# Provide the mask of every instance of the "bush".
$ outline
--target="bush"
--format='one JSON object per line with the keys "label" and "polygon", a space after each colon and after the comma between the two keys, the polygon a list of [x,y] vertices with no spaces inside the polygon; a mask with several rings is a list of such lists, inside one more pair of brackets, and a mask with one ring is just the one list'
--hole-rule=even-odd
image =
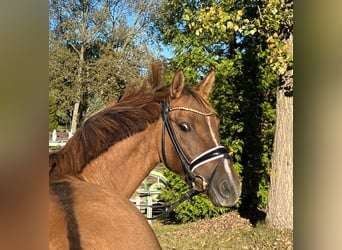
{"label": "bush", "polygon": [[[197,221],[201,219],[205,219],[209,218],[216,217],[230,210],[227,208],[223,208],[214,206],[205,193],[201,193],[201,194],[194,196],[191,200],[187,200],[176,207],[173,214],[174,216],[168,218],[176,222],[193,222]],[[187,184],[182,178],[170,171],[166,168],[164,168],[163,173],[167,180],[169,185],[163,188],[161,191],[160,199],[167,203],[171,203],[175,202],[181,198],[189,189]]]}
{"label": "bush", "polygon": [[53,131],[52,130],[57,128],[58,126],[57,112],[58,110],[56,102],[54,98],[50,95],[49,96],[49,131]]}

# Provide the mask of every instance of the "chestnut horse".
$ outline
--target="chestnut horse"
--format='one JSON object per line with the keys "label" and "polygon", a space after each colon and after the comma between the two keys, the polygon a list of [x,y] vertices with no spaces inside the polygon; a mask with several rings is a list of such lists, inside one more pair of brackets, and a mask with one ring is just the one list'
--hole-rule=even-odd
{"label": "chestnut horse", "polygon": [[201,83],[194,87],[186,87],[183,72],[178,70],[170,86],[160,86],[160,74],[155,69],[150,81],[152,88],[143,88],[124,95],[117,103],[113,103],[89,117],[63,148],[49,155],[50,173],[49,233],[49,249],[161,249],[156,236],[143,215],[129,200],[142,181],[158,163],[163,162],[169,169],[182,176],[194,190],[206,192],[215,206],[234,206],[238,200],[241,192],[241,183],[233,168],[231,159],[227,151],[220,143],[218,130],[219,120],[213,108],[206,100],[214,83],[214,71],[210,72]]}

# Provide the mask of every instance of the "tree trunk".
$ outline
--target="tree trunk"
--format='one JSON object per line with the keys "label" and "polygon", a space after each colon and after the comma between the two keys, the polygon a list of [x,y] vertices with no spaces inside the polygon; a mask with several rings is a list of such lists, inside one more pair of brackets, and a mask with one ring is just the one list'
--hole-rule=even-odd
{"label": "tree trunk", "polygon": [[266,218],[273,227],[284,229],[293,229],[293,96],[286,94],[285,90],[281,88],[278,88],[277,93],[277,100],[276,111],[277,115],[276,122],[274,146],[273,150],[272,161],[271,180],[269,194],[268,209]]}
{"label": "tree trunk", "polygon": [[79,61],[78,72],[76,80],[77,92],[76,97],[76,101],[74,104],[72,119],[71,128],[71,133],[74,134],[76,133],[78,122],[78,116],[81,99],[82,94],[83,82],[83,75],[84,59],[84,55],[85,49],[83,45],[82,45],[79,52]]}
{"label": "tree trunk", "polygon": [[72,120],[71,127],[71,133],[74,134],[75,134],[75,133],[77,129],[78,119],[78,115],[80,103],[78,100],[77,102],[75,102],[73,110]]}

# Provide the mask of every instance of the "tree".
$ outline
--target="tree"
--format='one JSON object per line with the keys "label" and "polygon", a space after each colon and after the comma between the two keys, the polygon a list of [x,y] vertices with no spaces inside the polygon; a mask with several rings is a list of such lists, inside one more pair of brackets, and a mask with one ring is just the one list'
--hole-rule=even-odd
{"label": "tree", "polygon": [[86,49],[89,48],[88,44],[95,40],[96,33],[95,24],[97,20],[97,12],[95,9],[96,1],[64,1],[52,0],[50,3],[50,16],[53,21],[49,24],[54,27],[53,31],[55,32],[53,38],[61,42],[57,45],[69,47],[68,49],[71,50],[71,55],[75,55],[77,59],[76,62],[74,76],[72,81],[74,95],[73,98],[74,105],[72,115],[71,130],[72,134],[76,131],[79,111],[82,96],[86,83],[85,79],[86,69],[85,61]]}
{"label": "tree", "polygon": [[68,1],[50,0],[49,4],[50,8],[50,90],[61,105],[67,115],[72,117],[72,133],[76,130],[78,123],[90,113],[106,104],[109,100],[119,97],[127,84],[134,84],[145,72],[153,55],[149,48],[155,46],[150,19],[154,14],[158,1],[149,1],[119,0],[113,1],[103,0]]}
{"label": "tree", "polygon": [[71,124],[72,113],[72,109],[75,98],[74,83],[76,78],[75,73],[77,69],[77,56],[74,55],[72,50],[62,45],[60,41],[56,41],[50,40],[49,51],[49,102],[54,101],[58,109],[56,113],[57,119],[59,124]]}
{"label": "tree", "polygon": [[49,131],[53,131],[52,130],[57,128],[58,124],[57,115],[57,107],[56,102],[53,97],[52,98],[49,94]]}
{"label": "tree", "polygon": [[222,139],[222,144],[229,148],[234,154],[234,166],[242,179],[242,195],[239,210],[242,215],[249,218],[254,223],[266,215],[259,210],[264,210],[267,204],[275,117],[275,106],[277,78],[277,73],[267,65],[270,51],[266,50],[267,38],[258,31],[260,20],[258,2],[252,1],[199,1],[193,0],[181,1],[173,0],[164,2],[157,25],[165,43],[174,47],[175,56],[171,62],[171,69],[183,68],[186,73],[186,78],[189,84],[193,83],[210,69],[216,69],[216,83],[211,96],[211,101],[218,112],[221,120],[220,134]]}
{"label": "tree", "polygon": [[264,17],[278,24],[278,28],[268,39],[269,43],[268,46],[271,51],[269,59],[271,67],[278,72],[279,80],[277,87],[276,122],[272,160],[271,181],[268,206],[267,217],[268,222],[274,227],[282,229],[293,229],[293,11],[293,0],[287,1],[270,1],[264,2]]}

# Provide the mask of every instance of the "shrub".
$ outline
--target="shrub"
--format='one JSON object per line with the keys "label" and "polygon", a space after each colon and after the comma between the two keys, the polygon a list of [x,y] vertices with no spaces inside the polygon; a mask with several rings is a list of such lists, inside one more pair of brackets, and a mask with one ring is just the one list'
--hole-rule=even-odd
{"label": "shrub", "polygon": [[[214,206],[205,193],[201,193],[182,203],[177,207],[175,209],[173,215],[175,215],[168,218],[174,221],[183,223],[188,222],[192,222],[197,221],[201,219],[205,219],[209,218],[216,217],[230,210],[227,208],[223,208]],[[179,176],[170,171],[166,168],[164,168],[163,173],[167,180],[169,185],[163,188],[161,192],[160,199],[167,203],[171,203],[175,202],[181,198],[189,189],[189,188],[185,181]]]}

